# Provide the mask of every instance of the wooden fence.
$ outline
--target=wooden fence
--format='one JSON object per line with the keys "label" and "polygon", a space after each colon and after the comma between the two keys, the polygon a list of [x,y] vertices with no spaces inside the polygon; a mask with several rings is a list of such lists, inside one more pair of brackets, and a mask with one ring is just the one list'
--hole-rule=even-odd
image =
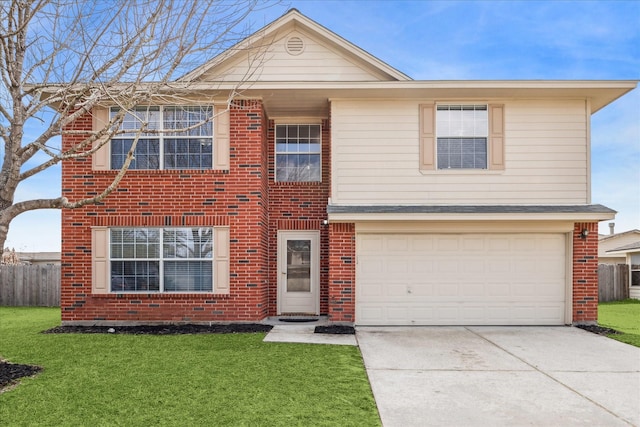
{"label": "wooden fence", "polygon": [[61,268],[59,265],[0,265],[0,306],[60,306],[60,290]]}
{"label": "wooden fence", "polygon": [[625,264],[619,264],[615,265],[611,264],[600,264],[598,267],[599,293],[599,302],[615,301],[629,298],[629,267]]}
{"label": "wooden fence", "polygon": [[[0,265],[0,306],[60,306],[60,289],[61,267],[54,265]],[[619,300],[629,298],[629,269],[627,265],[623,264],[614,265],[600,264],[598,268],[599,290],[599,301],[603,302]]]}

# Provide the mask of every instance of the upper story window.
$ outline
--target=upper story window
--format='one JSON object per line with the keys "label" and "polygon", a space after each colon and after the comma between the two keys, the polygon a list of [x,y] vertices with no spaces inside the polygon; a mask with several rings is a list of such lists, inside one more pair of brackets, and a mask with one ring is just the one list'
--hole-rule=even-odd
{"label": "upper story window", "polygon": [[275,158],[276,168],[275,181],[280,182],[321,182],[321,126],[317,124],[294,124],[292,125],[276,125],[275,132]]}
{"label": "upper story window", "polygon": [[213,288],[213,228],[115,228],[110,230],[110,257],[111,283],[110,288],[112,292],[211,292]]}
{"label": "upper story window", "polygon": [[[211,169],[213,162],[213,106],[150,106],[148,107],[139,107],[127,112],[120,126],[121,133],[112,138],[110,146],[111,169],[117,169],[121,168],[139,130],[143,129],[136,146],[133,159],[130,165],[130,169]],[[118,108],[111,108],[110,113],[113,118],[118,112]]]}
{"label": "upper story window", "polygon": [[437,105],[436,109],[437,169],[487,169],[489,125],[487,105]]}

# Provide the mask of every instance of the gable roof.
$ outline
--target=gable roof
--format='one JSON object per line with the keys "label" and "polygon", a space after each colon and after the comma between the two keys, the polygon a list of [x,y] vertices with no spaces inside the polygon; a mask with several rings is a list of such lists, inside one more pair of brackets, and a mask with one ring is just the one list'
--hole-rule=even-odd
{"label": "gable roof", "polygon": [[[367,78],[360,77],[359,81],[406,81],[412,79],[408,76],[302,14],[296,9],[290,9],[287,13],[212,59],[177,80],[182,82],[206,81],[208,76],[219,76],[224,74],[218,71],[227,71],[235,65],[243,64],[246,70],[244,74],[240,73],[244,81],[251,81],[255,70],[250,70],[263,62],[268,61],[274,56],[273,46],[279,43],[285,46],[287,36],[293,32],[304,35],[334,54],[335,58],[340,58],[349,63],[354,67],[361,70]],[[301,51],[303,45],[297,44],[293,47]],[[300,37],[297,37],[296,43],[301,43]]]}
{"label": "gable roof", "polygon": [[632,243],[613,249],[605,251],[608,253],[621,253],[619,254],[630,252],[640,252],[640,241],[637,241]]}
{"label": "gable roof", "polygon": [[640,230],[636,229],[632,229],[624,232],[606,235],[600,237],[598,241],[603,242],[609,240],[616,240],[622,237],[624,237],[632,234],[636,234],[640,237]]}

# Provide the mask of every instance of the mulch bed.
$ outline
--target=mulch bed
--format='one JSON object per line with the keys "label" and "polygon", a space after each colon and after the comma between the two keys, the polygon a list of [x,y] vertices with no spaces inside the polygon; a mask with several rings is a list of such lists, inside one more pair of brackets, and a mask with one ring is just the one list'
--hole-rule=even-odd
{"label": "mulch bed", "polygon": [[42,370],[42,367],[37,366],[18,364],[11,363],[0,359],[0,393],[6,388],[16,384],[18,379],[31,376],[36,374]]}
{"label": "mulch bed", "polygon": [[127,326],[59,326],[43,331],[46,334],[74,333],[95,334],[103,334],[107,333],[116,334],[157,335],[196,334],[218,334],[269,332],[273,327],[270,325],[250,323],[246,324],[242,323],[233,323],[231,324],[197,325],[193,324],[171,325],[149,325]]}
{"label": "mulch bed", "polygon": [[610,328],[603,327],[596,325],[576,325],[576,327],[596,334],[603,335],[615,335],[620,334],[622,333],[618,331]]}
{"label": "mulch bed", "polygon": [[355,329],[353,326],[339,325],[330,325],[326,326],[316,326],[313,333],[332,334],[340,334],[351,335],[355,334]]}

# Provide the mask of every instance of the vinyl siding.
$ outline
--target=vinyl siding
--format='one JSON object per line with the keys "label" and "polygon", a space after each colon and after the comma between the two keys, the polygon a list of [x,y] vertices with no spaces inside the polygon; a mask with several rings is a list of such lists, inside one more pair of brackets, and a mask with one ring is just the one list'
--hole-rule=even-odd
{"label": "vinyl siding", "polygon": [[[241,54],[239,59],[233,61],[226,67],[206,73],[199,79],[205,81],[272,81],[276,82],[285,81],[368,81],[389,80],[363,64],[358,64],[355,58],[352,62],[348,60],[344,53],[336,52],[332,50],[300,31],[293,31],[284,36],[271,44],[267,43],[268,51],[252,51],[247,54]],[[304,42],[304,50],[299,55],[292,55],[287,52],[285,45],[288,39],[293,36],[300,37]]]}
{"label": "vinyl siding", "polygon": [[419,171],[419,102],[378,100],[372,101],[334,100],[332,104],[332,130],[333,176],[332,203],[337,204],[581,204],[588,202],[588,139],[584,100],[542,101],[538,100],[498,101],[505,104],[505,171],[481,170],[445,170]]}

